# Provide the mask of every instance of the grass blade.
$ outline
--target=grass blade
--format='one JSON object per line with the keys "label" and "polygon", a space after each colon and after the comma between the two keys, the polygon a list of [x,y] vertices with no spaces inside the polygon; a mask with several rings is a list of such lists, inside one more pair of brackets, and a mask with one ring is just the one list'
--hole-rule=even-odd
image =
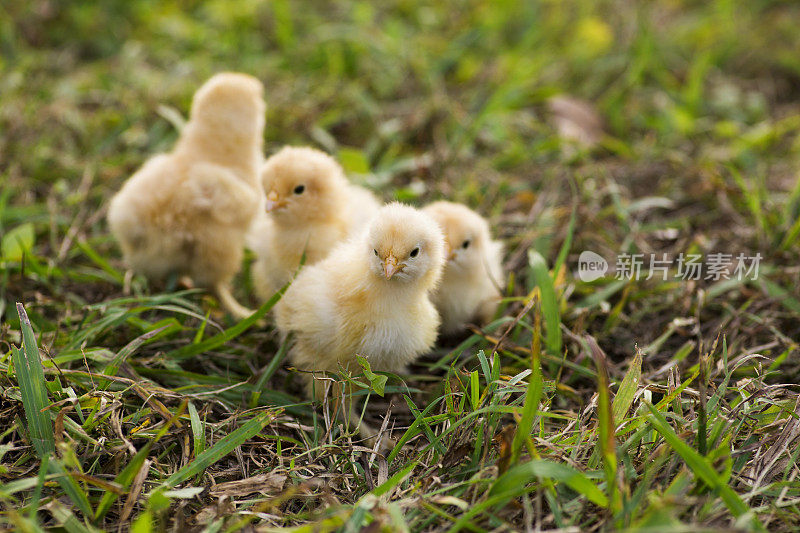
{"label": "grass blade", "polygon": [[173,487],[190,478],[201,473],[209,466],[215,463],[230,453],[236,448],[262,430],[275,416],[271,410],[260,413],[237,429],[224,437],[189,463],[170,476],[163,484],[168,487]]}
{"label": "grass blade", "polygon": [[27,422],[27,430],[32,443],[40,459],[54,452],[55,448],[54,428],[48,412],[50,403],[48,399],[45,379],[41,360],[32,326],[22,303],[16,303],[19,318],[23,341],[21,350],[12,346],[13,358]]}
{"label": "grass blade", "polygon": [[522,447],[530,438],[533,428],[534,419],[541,397],[543,385],[540,359],[541,315],[536,312],[534,322],[534,330],[531,353],[531,373],[528,378],[528,385],[525,397],[521,419],[517,426],[512,445],[512,455],[510,463],[514,464],[518,461]]}
{"label": "grass blade", "polygon": [[[398,441],[387,458],[387,461],[390,465],[392,462],[401,451],[406,442],[421,432],[420,426],[425,426],[428,432],[430,430],[430,426],[424,420],[429,414],[432,411],[436,408],[438,402],[430,402],[422,411],[419,415],[415,414],[415,418],[408,428]],[[413,406],[413,401],[408,404]]]}
{"label": "grass blade", "polygon": [[92,517],[93,513],[86,493],[78,483],[67,471],[59,460],[52,458],[49,464],[49,471],[54,474],[58,475],[57,481],[74,505],[83,513],[85,517]]}
{"label": "grass blade", "polygon": [[568,465],[543,459],[537,459],[511,468],[497,479],[489,491],[489,497],[506,496],[510,499],[527,491],[526,485],[534,480],[543,478],[566,484],[573,490],[584,496],[593,503],[602,507],[608,507],[608,499],[601,489],[584,474]]}
{"label": "grass blade", "polygon": [[46,456],[42,459],[37,480],[37,484],[34,490],[33,495],[29,504],[29,519],[35,523],[37,516],[36,516],[40,501],[42,489],[44,485],[46,476],[49,469],[49,456]]}
{"label": "grass blade", "polygon": [[[719,495],[729,510],[735,517],[739,517],[747,513],[751,512],[749,508],[734,490],[726,483],[722,482],[720,475],[716,472],[707,459],[702,456],[683,441],[674,431],[660,412],[648,402],[644,402],[651,414],[649,419],[652,426],[666,441],[669,446],[682,457],[691,471]],[[752,519],[754,527],[759,530],[763,530],[763,527],[754,515]]]}
{"label": "grass blade", "polygon": [[204,425],[200,418],[197,409],[191,401],[188,405],[188,409],[190,417],[192,433],[193,433],[194,451],[195,457],[200,456],[205,449],[205,438]]}
{"label": "grass blade", "polygon": [[170,360],[184,360],[214,349],[235,338],[254,325],[269,312],[272,308],[280,299],[288,287],[288,284],[282,287],[279,291],[268,300],[255,312],[224,331],[204,341],[187,345],[165,354],[165,359]]}
{"label": "grass blade", "polygon": [[619,425],[628,412],[632,403],[641,378],[642,351],[637,348],[636,353],[613,401],[612,410],[614,425]]}
{"label": "grass blade", "polygon": [[291,342],[291,332],[282,343],[277,352],[266,366],[254,386],[250,401],[250,409],[255,408],[257,406],[266,383],[268,382],[277,370],[282,362],[285,358]]}
{"label": "grass blade", "polygon": [[[168,421],[134,456],[120,473],[115,478],[113,481],[127,490],[133,482],[146,460],[153,445],[157,443],[169,430],[172,426],[182,415],[187,402],[183,402],[178,408],[174,415]],[[107,491],[104,494],[97,508],[95,515],[95,521],[102,519],[120,495],[113,492]]]}
{"label": "grass blade", "polygon": [[[152,445],[155,439],[153,439],[145,444],[134,456],[122,471],[116,477],[114,481],[127,489],[149,454]],[[95,515],[95,520],[101,520],[111,507],[118,497],[118,495],[108,490],[104,494],[97,508]]]}
{"label": "grass blade", "polygon": [[785,307],[789,310],[796,313],[800,313],[800,300],[794,298],[788,290],[778,284],[771,281],[764,276],[757,281],[752,283],[759,285],[765,294],[779,301]]}
{"label": "grass blade", "polygon": [[552,355],[557,357],[561,357],[562,341],[558,303],[552,278],[549,273],[545,259],[535,250],[532,249],[528,251],[528,261],[534,276],[535,283],[539,287],[541,295],[541,305],[546,330],[545,343],[548,352]]}
{"label": "grass blade", "polygon": [[606,355],[591,336],[587,336],[586,339],[597,368],[598,406],[598,430],[599,438],[597,442],[597,448],[603,460],[611,509],[615,515],[621,510],[622,504],[617,486],[617,463],[614,419],[611,407],[609,387],[608,369]]}
{"label": "grass blade", "polygon": [[84,254],[102,270],[111,276],[115,281],[121,285],[124,283],[124,275],[112,267],[111,264],[96,251],[83,239],[79,239],[76,243],[78,247]]}
{"label": "grass blade", "polygon": [[77,518],[70,509],[66,507],[57,500],[53,500],[46,507],[61,526],[65,530],[69,533],[93,533],[101,531],[93,527],[88,527]]}
{"label": "grass blade", "polygon": [[144,343],[169,327],[168,325],[147,332],[131,341],[121,349],[110,363],[106,367],[103,372],[106,375],[115,376],[121,364]]}
{"label": "grass blade", "polygon": [[572,209],[565,239],[560,250],[553,268],[554,276],[558,276],[559,271],[565,262],[569,252],[573,238],[576,221],[577,204],[573,203]]}
{"label": "grass blade", "polygon": [[396,487],[406,479],[417,465],[420,459],[418,459],[409,463],[409,464],[386,480],[386,481],[371,491],[372,495],[380,497],[388,493]]}

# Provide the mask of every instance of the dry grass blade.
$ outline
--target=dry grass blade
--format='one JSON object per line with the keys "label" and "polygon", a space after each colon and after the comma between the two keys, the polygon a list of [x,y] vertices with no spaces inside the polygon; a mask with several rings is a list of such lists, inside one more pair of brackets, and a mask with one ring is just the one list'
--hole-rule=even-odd
{"label": "dry grass blade", "polygon": [[282,473],[270,472],[246,478],[214,485],[209,491],[209,495],[216,498],[226,496],[230,497],[237,496],[244,496],[256,493],[267,495],[274,495],[282,490],[287,480],[287,475]]}
{"label": "dry grass blade", "polygon": [[149,473],[152,461],[146,458],[141,464],[131,484],[128,496],[125,501],[120,516],[120,521],[125,522],[130,516],[142,490],[145,481]]}
{"label": "dry grass blade", "polygon": [[603,127],[602,120],[590,102],[565,95],[559,95],[549,99],[547,103],[552,115],[552,119],[560,136],[565,140],[575,142],[587,148],[593,147],[601,140],[603,133]]}
{"label": "dry grass blade", "polygon": [[[146,444],[129,462],[115,479],[115,483],[125,488],[129,487],[136,477],[142,470],[143,466],[147,461],[147,457],[152,446],[151,441]],[[118,497],[116,493],[106,492],[98,505],[95,516],[95,520],[99,520],[104,517]]]}

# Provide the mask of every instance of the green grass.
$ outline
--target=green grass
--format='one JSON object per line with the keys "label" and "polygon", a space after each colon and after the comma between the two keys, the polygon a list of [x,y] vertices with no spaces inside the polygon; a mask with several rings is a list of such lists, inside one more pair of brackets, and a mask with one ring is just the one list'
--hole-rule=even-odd
{"label": "green grass", "polygon": [[[527,2],[328,2],[273,0],[55,2],[11,0],[0,5],[0,525],[23,530],[207,530],[378,531],[673,530],[724,529],[792,531],[800,528],[798,340],[800,336],[800,107],[800,6],[779,1]],[[487,215],[506,246],[507,297],[493,323],[440,343],[402,378],[371,373],[358,377],[369,423],[380,428],[387,410],[398,446],[385,457],[370,452],[321,407],[309,403],[274,329],[258,316],[236,323],[202,290],[157,294],[138,276],[126,283],[121,257],[103,219],[107,200],[148,155],[171,146],[195,88],[220,69],[249,72],[265,82],[267,102],[266,153],[286,144],[311,144],[337,155],[352,177],[384,197],[418,205],[444,197],[465,203]],[[578,254],[589,249],[612,261],[620,253],[761,253],[759,280],[581,280],[576,276]],[[579,147],[559,136],[548,101],[559,94],[587,100],[602,118],[605,133],[594,147]],[[234,287],[240,301],[256,308],[247,262]]]}

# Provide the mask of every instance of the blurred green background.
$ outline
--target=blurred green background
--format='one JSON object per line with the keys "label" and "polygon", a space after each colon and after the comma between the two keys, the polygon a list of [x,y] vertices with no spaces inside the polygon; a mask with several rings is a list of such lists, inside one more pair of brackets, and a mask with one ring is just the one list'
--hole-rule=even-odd
{"label": "blurred green background", "polygon": [[[162,103],[186,114],[193,90],[217,70],[240,70],[263,79],[269,104],[266,137],[268,151],[284,143],[318,143],[331,150],[347,148],[345,162],[350,170],[395,176],[413,172],[419,156],[433,177],[490,172],[540,178],[541,166],[560,159],[561,152],[544,115],[543,103],[553,94],[565,93],[591,100],[607,124],[606,155],[654,163],[695,158],[699,168],[727,162],[754,171],[787,132],[797,133],[794,102],[800,74],[799,7],[793,2],[752,1],[566,2],[333,2],[226,0],[199,2],[124,1],[72,2],[11,0],[0,6],[2,167],[5,183],[42,193],[35,185],[52,182],[69,191],[91,165],[102,181],[114,186],[153,151],[168,148],[176,133],[157,113]],[[779,155],[798,152],[796,140],[790,136]],[[666,181],[675,177],[666,171],[658,177]],[[475,168],[470,159],[479,159],[483,168]]]}

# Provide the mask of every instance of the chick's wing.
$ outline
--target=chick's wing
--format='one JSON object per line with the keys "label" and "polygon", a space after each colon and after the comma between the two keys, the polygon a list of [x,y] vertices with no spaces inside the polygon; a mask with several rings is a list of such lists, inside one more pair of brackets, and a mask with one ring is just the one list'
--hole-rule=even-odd
{"label": "chick's wing", "polygon": [[245,231],[252,220],[259,203],[259,196],[257,190],[243,181],[233,172],[227,168],[211,163],[203,162],[192,165],[187,172],[187,178],[184,184],[185,197],[177,201],[184,201],[199,214],[205,214],[222,224],[232,226],[241,226]]}

